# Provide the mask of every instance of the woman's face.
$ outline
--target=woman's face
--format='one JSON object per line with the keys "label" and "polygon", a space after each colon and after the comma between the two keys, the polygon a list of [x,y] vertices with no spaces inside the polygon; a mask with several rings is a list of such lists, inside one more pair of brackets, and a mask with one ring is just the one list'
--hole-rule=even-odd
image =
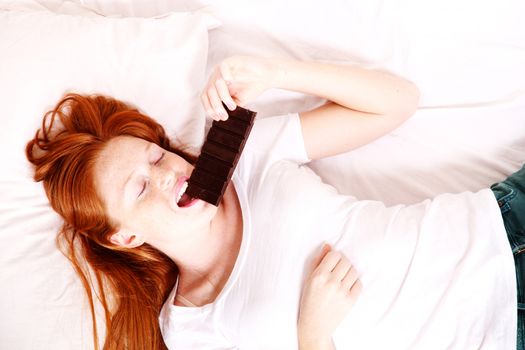
{"label": "woman's face", "polygon": [[196,233],[209,227],[211,221],[218,208],[201,200],[196,200],[193,205],[186,207],[178,207],[177,200],[182,186],[193,170],[193,166],[181,157],[143,139],[126,136],[121,136],[110,140],[99,156],[95,166],[95,187],[105,204],[110,218],[120,227],[136,235],[140,235],[145,241],[158,248],[164,243],[189,239]]}

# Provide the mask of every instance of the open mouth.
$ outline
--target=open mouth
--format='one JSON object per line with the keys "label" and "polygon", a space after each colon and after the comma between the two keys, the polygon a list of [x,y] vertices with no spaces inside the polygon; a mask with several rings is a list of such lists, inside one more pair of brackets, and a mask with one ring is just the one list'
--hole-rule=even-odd
{"label": "open mouth", "polygon": [[186,181],[185,181],[182,186],[178,194],[177,201],[177,205],[180,207],[187,207],[194,203],[196,200],[196,198],[194,198],[185,193],[186,190],[188,186],[188,182]]}

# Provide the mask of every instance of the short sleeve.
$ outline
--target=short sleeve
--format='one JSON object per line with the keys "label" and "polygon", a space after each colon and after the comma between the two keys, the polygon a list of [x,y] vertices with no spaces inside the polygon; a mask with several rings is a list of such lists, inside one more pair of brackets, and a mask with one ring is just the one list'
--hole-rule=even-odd
{"label": "short sleeve", "polygon": [[257,175],[262,176],[270,166],[276,162],[282,160],[288,160],[300,164],[304,164],[312,161],[308,157],[305,147],[299,116],[296,112],[289,114],[259,119],[258,118],[255,122],[240,159],[236,172],[242,181],[248,184],[253,177]]}

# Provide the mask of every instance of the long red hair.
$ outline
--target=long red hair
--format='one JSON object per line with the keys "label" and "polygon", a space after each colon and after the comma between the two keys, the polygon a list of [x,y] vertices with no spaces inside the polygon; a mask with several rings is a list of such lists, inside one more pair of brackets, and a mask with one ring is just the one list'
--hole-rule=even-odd
{"label": "long red hair", "polygon": [[76,94],[68,94],[50,111],[45,114],[41,127],[26,147],[26,156],[35,167],[34,179],[43,183],[48,198],[52,207],[63,218],[64,223],[57,236],[57,245],[71,262],[82,282],[88,297],[92,318],[95,349],[99,350],[99,340],[93,294],[96,290],[105,313],[106,333],[103,350],[116,349],[140,350],[149,349],[166,349],[160,331],[158,320],[160,310],[176,280],[178,269],[174,262],[163,253],[147,244],[131,249],[120,248],[111,243],[109,238],[118,228],[113,226],[105,212],[105,206],[95,190],[93,168],[99,154],[111,138],[123,135],[138,137],[154,143],[165,149],[176,153],[193,164],[196,158],[185,151],[173,149],[162,126],[136,109],[120,101],[100,95],[85,96]]}

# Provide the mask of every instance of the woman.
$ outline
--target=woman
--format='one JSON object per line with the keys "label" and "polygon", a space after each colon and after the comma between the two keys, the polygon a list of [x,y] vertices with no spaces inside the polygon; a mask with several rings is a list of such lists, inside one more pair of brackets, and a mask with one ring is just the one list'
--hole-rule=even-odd
{"label": "woman", "polygon": [[[500,231],[502,218],[484,213],[497,205],[490,190],[461,199],[452,196],[414,206],[386,208],[378,202],[359,202],[351,197],[339,195],[301,163],[355,149],[392,130],[415,112],[419,93],[412,83],[390,74],[355,67],[235,56],[224,61],[213,74],[201,99],[209,115],[217,120],[226,118],[221,101],[231,109],[249,102],[271,86],[322,96],[330,102],[312,111],[257,121],[230,185],[218,208],[198,200],[180,202],[183,186],[192,169],[192,156],[171,148],[162,128],[150,119],[116,101],[99,97],[68,96],[47,116],[41,131],[27,146],[27,156],[36,167],[35,180],[42,180],[53,208],[65,218],[61,236],[67,242],[66,251],[81,277],[92,302],[88,279],[73,248],[78,243],[96,278],[107,321],[106,348],[150,349],[167,348],[295,348],[298,335],[302,348],[333,348],[332,339],[340,349],[365,343],[370,349],[381,343],[379,337],[365,339],[376,326],[390,338],[391,348],[427,346],[439,336],[443,348],[451,334],[461,341],[474,340],[475,344],[508,344],[513,331],[505,332],[500,322],[514,321],[508,300],[515,299],[514,271],[508,243]],[[470,225],[462,236],[452,236],[455,247],[437,246],[432,222],[442,223],[448,208],[461,216],[461,209],[490,227],[477,228],[484,240],[472,240]],[[494,298],[503,298],[501,317],[486,318],[498,324],[478,323],[480,306],[486,306]],[[437,247],[451,254],[450,263],[439,270],[424,258]],[[494,281],[475,301],[458,304],[471,290],[461,283],[465,280],[475,286]],[[483,267],[481,278],[473,282],[468,273],[488,259],[497,262],[501,270]],[[343,255],[332,252],[314,256],[323,242],[328,242],[354,262],[354,269]],[[394,329],[411,305],[423,313],[404,315],[410,324]],[[336,288],[321,284],[327,274],[337,278]],[[359,273],[364,289],[352,312],[344,315],[360,293]],[[472,316],[454,323],[457,309]],[[377,300],[375,307],[362,311],[369,300]],[[445,230],[462,224],[451,219]],[[63,124],[53,129],[55,117]],[[310,275],[305,266],[317,266]],[[329,315],[325,305],[339,313]],[[439,329],[452,322],[452,329]],[[421,271],[427,264],[434,269]]]}

